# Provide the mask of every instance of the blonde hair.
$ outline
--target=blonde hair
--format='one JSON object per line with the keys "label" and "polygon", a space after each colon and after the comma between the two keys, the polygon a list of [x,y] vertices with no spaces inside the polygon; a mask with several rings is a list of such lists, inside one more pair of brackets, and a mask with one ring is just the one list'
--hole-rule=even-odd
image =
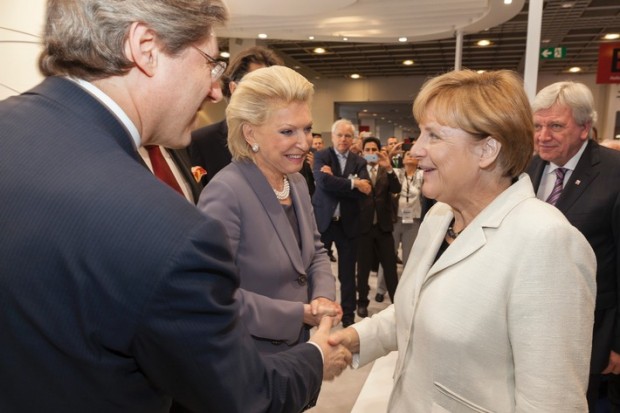
{"label": "blonde hair", "polygon": [[502,144],[498,160],[498,164],[506,176],[515,177],[524,171],[532,157],[534,131],[532,111],[520,77],[515,72],[503,70],[480,73],[469,70],[451,71],[427,81],[423,86],[413,105],[413,115],[419,123],[423,123],[429,109],[432,108],[432,114],[439,123],[464,130],[475,138],[481,140],[490,136]]}
{"label": "blonde hair", "polygon": [[243,134],[243,124],[260,125],[265,123],[273,111],[286,106],[294,102],[304,102],[310,105],[314,90],[313,84],[304,77],[295,71],[286,67],[278,65],[255,70],[245,75],[233,94],[226,110],[226,119],[228,126],[228,147],[234,160],[253,159],[253,153]]}

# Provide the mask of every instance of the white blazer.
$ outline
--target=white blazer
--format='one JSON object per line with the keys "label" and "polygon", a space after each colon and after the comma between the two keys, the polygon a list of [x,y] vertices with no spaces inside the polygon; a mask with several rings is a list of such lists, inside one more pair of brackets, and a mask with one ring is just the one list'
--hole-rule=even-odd
{"label": "white blazer", "polygon": [[501,194],[472,221],[436,262],[435,257],[453,217],[452,208],[439,202],[425,217],[397,290],[394,304],[373,317],[354,325],[360,336],[359,363],[363,365],[394,350],[399,350],[389,411],[402,413],[457,412],[585,412],[595,297],[595,257],[587,241],[556,208],[536,199],[528,175],[522,174],[517,182]]}

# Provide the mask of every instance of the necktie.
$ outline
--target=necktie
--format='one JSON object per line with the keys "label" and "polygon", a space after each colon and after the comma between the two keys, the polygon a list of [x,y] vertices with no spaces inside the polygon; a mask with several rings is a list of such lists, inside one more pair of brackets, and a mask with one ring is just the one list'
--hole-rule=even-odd
{"label": "necktie", "polygon": [[374,186],[376,181],[377,175],[377,171],[375,166],[371,167],[370,177],[373,185]]}
{"label": "necktie", "polygon": [[562,168],[558,168],[555,170],[556,176],[556,180],[552,191],[546,201],[552,205],[556,206],[555,205],[559,198],[563,189],[563,183],[565,174],[568,169]]}
{"label": "necktie", "polygon": [[184,196],[183,192],[167,162],[163,156],[160,147],[155,145],[144,146],[147,151],[151,162],[154,175],[158,177],[162,181]]}

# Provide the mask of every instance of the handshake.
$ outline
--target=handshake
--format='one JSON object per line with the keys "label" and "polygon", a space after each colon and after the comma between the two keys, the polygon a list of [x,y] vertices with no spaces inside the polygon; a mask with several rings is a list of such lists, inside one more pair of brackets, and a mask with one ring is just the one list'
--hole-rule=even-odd
{"label": "handshake", "polygon": [[331,333],[332,325],[339,320],[325,315],[321,320],[316,331],[309,340],[320,347],[323,353],[324,360],[323,369],[323,380],[331,380],[340,375],[345,368],[352,363],[352,353],[359,353],[359,337],[356,330],[351,327]]}

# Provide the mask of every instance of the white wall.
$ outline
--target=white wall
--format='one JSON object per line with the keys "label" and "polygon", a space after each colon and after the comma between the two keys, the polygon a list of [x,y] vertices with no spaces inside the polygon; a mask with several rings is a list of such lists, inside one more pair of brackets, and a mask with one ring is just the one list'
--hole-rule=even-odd
{"label": "white wall", "polygon": [[46,0],[1,0],[0,5],[0,54],[2,61],[0,65],[0,100],[25,91],[40,82],[42,78],[37,66],[37,60],[41,50],[40,43],[40,35],[42,33]]}

